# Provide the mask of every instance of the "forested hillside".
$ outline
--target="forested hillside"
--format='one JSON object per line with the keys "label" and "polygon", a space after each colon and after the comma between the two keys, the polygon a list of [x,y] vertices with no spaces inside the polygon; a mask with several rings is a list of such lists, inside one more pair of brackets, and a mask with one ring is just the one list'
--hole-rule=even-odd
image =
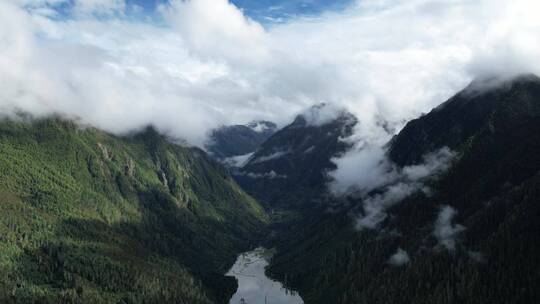
{"label": "forested hillside", "polygon": [[242,191],[224,169],[200,150],[172,144],[151,127],[123,138],[57,118],[33,120],[22,115],[17,120],[3,119],[0,126],[0,303],[225,303],[237,287],[234,279],[223,276],[240,252],[254,245],[262,235],[266,217],[258,203]]}
{"label": "forested hillside", "polygon": [[540,258],[540,131],[540,80],[535,76],[527,75],[492,87],[483,87],[475,83],[428,114],[410,122],[390,143],[388,157],[398,167],[420,165],[426,154],[448,146],[455,154],[450,169],[432,178],[426,185],[431,191],[418,190],[390,207],[384,220],[374,229],[355,229],[355,222],[363,211],[363,200],[353,195],[346,199],[347,203],[330,214],[321,207],[320,214],[312,213],[299,222],[277,242],[278,252],[272,261],[269,273],[300,293],[307,303],[540,303]]}

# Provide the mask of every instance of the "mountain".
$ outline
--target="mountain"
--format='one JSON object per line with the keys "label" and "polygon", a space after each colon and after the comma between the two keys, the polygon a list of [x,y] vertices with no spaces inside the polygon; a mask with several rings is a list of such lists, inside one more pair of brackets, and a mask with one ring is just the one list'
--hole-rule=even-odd
{"label": "mountain", "polygon": [[532,75],[522,75],[514,79],[497,82],[492,79],[475,81],[462,91],[438,107],[432,110],[429,114],[410,122],[391,143],[390,158],[401,166],[420,162],[423,155],[444,145],[452,149],[457,149],[469,139],[473,138],[481,131],[487,128],[493,131],[501,131],[494,129],[494,124],[499,124],[503,127],[518,128],[517,124],[527,123],[533,117],[538,115],[537,109],[538,87],[539,77]]}
{"label": "mountain", "polygon": [[199,149],[175,145],[150,127],[128,136],[121,137],[58,118],[31,120],[22,117],[15,120],[4,119],[0,123],[0,248],[0,303],[226,303],[236,288],[235,278],[222,276],[233,263],[238,253],[252,247],[263,236],[267,218],[264,211],[256,201],[241,190],[225,169]]}
{"label": "mountain", "polygon": [[[299,292],[306,303],[540,303],[540,220],[540,79],[533,75],[524,75],[508,80],[492,78],[478,80],[430,112],[410,122],[386,145],[387,183],[366,193],[352,192],[349,196],[335,197],[327,193],[328,171],[336,168],[331,159],[340,156],[351,147],[345,139],[359,122],[350,112],[322,104],[306,110],[289,125],[239,152],[213,152],[218,160],[244,155],[245,165],[227,169],[200,149],[177,145],[150,127],[126,136],[116,136],[60,118],[33,120],[24,116],[0,122],[0,303],[226,303],[236,288],[235,278],[223,276],[238,253],[262,244],[276,249],[266,274]],[[265,125],[255,124],[239,129],[263,130]],[[358,225],[367,218],[373,220],[372,225]]]}
{"label": "mountain", "polygon": [[258,149],[234,175],[240,185],[264,204],[272,208],[290,209],[301,208],[313,204],[312,200],[320,198],[325,191],[323,186],[327,180],[326,172],[335,168],[331,158],[345,152],[350,145],[340,139],[350,135],[357,121],[353,115],[342,109],[334,109],[327,105],[318,105],[311,108],[305,113],[298,115],[291,124],[278,131],[261,145]]}
{"label": "mountain", "polygon": [[226,126],[213,130],[210,135],[210,140],[206,148],[213,156],[219,159],[232,158],[230,157],[245,155],[253,152],[267,139],[277,130],[276,124],[268,121],[255,121],[245,125],[240,125]]}
{"label": "mountain", "polygon": [[382,188],[367,198],[349,197],[346,204],[331,213],[313,213],[276,240],[277,251],[267,272],[300,293],[305,303],[540,303],[538,284],[540,277],[540,163],[540,79],[533,75],[524,75],[514,79],[495,82],[477,81],[429,113],[409,123],[388,145],[388,158],[396,167],[406,171],[421,166],[430,153],[445,148],[455,152],[449,169],[425,181],[424,185],[387,208],[385,217],[377,228],[354,230],[355,223],[365,210],[366,199],[381,198]]}

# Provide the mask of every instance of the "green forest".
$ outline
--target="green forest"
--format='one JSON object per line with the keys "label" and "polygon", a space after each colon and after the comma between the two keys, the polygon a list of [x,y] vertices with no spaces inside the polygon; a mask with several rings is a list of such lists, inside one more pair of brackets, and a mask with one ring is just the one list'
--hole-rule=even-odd
{"label": "green forest", "polygon": [[133,134],[120,137],[58,118],[35,120],[21,114],[17,119],[3,120],[0,124],[0,241],[0,303],[218,303],[226,301],[236,289],[235,279],[223,276],[238,254],[256,244],[261,236],[267,218],[261,206],[238,187],[226,170],[209,158],[203,151],[174,144],[150,127]]}

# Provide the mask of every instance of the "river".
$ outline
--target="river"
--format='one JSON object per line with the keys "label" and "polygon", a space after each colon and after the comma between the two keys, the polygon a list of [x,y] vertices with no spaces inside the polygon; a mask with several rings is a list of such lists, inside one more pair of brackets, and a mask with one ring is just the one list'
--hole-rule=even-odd
{"label": "river", "polygon": [[[303,304],[301,297],[295,292],[285,289],[281,283],[270,279],[265,274],[265,268],[271,255],[269,251],[263,248],[258,248],[254,250],[240,254],[235,263],[226,275],[237,277],[238,283],[238,289],[231,299],[229,303],[234,304],[244,303],[249,304]],[[242,299],[246,302],[241,303]]]}

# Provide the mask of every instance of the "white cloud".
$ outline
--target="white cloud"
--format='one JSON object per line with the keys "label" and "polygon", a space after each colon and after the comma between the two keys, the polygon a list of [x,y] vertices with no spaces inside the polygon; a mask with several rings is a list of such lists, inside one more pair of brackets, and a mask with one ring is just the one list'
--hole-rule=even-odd
{"label": "white cloud", "polygon": [[346,109],[336,106],[332,104],[320,104],[308,108],[301,113],[300,114],[305,120],[307,126],[321,126],[333,122],[345,113]]}
{"label": "white cloud", "polygon": [[409,256],[407,252],[401,248],[398,248],[396,252],[390,257],[388,263],[394,266],[402,266],[408,263],[410,260]]}
{"label": "white cloud", "polygon": [[73,7],[74,13],[84,15],[89,15],[94,14],[102,16],[112,15],[117,14],[124,14],[126,7],[125,0],[74,0]]}
{"label": "white cloud", "polygon": [[[165,24],[157,25],[124,17],[124,0],[77,0],[69,18],[49,18],[60,0],[5,0],[0,2],[0,110],[4,114],[19,109],[42,115],[54,112],[80,117],[86,122],[113,132],[122,133],[149,123],[200,146],[210,129],[223,124],[244,123],[257,119],[267,119],[283,124],[306,107],[323,102],[347,108],[361,119],[354,138],[369,141],[375,154],[390,135],[379,126],[381,117],[398,130],[405,121],[433,107],[464,85],[474,76],[491,72],[540,71],[540,20],[536,15],[540,4],[533,0],[481,0],[477,1],[429,0],[362,1],[340,13],[331,13],[311,18],[300,18],[264,28],[225,0],[196,0],[167,2],[160,8]],[[348,165],[360,168],[370,166],[358,164],[350,154]]]}
{"label": "white cloud", "polygon": [[385,185],[392,180],[396,180],[397,174],[394,167],[388,160],[385,155],[385,149],[381,146],[374,146],[366,144],[354,150],[350,151],[343,156],[333,160],[339,169],[329,173],[332,180],[329,186],[330,190],[336,195],[343,195],[352,192],[357,192],[366,193],[374,189]]}
{"label": "white cloud", "polygon": [[288,178],[286,177],[288,176],[279,174],[272,170],[271,171],[263,173],[243,172],[236,172],[233,174],[240,176],[246,176],[253,179],[262,179],[260,178],[267,179],[277,179]]}
{"label": "white cloud", "polygon": [[225,166],[236,168],[240,168],[244,166],[250,159],[253,156],[254,152],[250,152],[252,153],[247,153],[249,154],[235,156],[223,159],[222,162]]}
{"label": "white cloud", "polygon": [[283,150],[281,151],[276,151],[269,155],[259,156],[260,157],[250,159],[250,163],[253,164],[261,163],[276,159],[280,158],[289,153],[291,152],[287,150]]}
{"label": "white cloud", "polygon": [[248,127],[252,129],[254,131],[258,133],[264,133],[262,132],[272,131],[271,129],[275,128],[273,126],[268,124],[265,122],[254,122],[249,124],[248,123]]}
{"label": "white cloud", "polygon": [[[334,194],[352,193],[362,199],[362,212],[356,219],[356,229],[360,230],[367,229],[374,229],[387,218],[387,210],[415,192],[419,191],[430,192],[424,184],[425,180],[446,170],[450,165],[454,155],[446,146],[436,151],[425,155],[423,164],[408,166],[402,168],[398,167],[385,157],[385,153],[375,150],[375,154],[370,150],[357,152],[353,150],[353,160],[356,167],[363,166],[363,170],[346,176],[336,176],[335,172],[340,173],[341,170],[334,172],[335,181],[329,185]],[[377,190],[376,194],[369,194],[373,190]],[[346,157],[342,159],[350,159]]]}
{"label": "white cloud", "polygon": [[439,245],[443,247],[452,252],[455,250],[456,243],[456,239],[461,232],[465,230],[465,227],[459,224],[452,224],[454,218],[457,214],[456,210],[450,206],[446,205],[441,208],[438,215],[437,219],[435,223],[433,234],[438,241]]}
{"label": "white cloud", "polygon": [[255,64],[259,61],[267,60],[269,43],[267,34],[260,24],[248,18],[236,7],[227,0],[173,0],[167,5],[162,5],[160,9],[166,19],[182,36],[188,44],[189,48],[198,56],[202,56],[211,60],[226,60],[239,64]]}
{"label": "white cloud", "polygon": [[386,219],[387,215],[386,210],[408,196],[421,188],[421,184],[415,182],[409,183],[399,182],[389,186],[384,189],[382,194],[377,194],[373,196],[367,197],[362,201],[363,212],[356,220],[356,229],[360,230],[367,229],[375,229],[380,223]]}

